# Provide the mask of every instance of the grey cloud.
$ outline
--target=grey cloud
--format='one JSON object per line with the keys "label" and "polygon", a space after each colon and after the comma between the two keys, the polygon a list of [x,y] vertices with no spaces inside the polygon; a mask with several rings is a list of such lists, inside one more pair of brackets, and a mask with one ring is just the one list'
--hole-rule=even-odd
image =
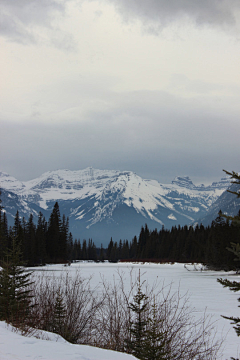
{"label": "grey cloud", "polygon": [[51,23],[54,17],[58,14],[63,14],[65,9],[64,3],[56,0],[10,0],[2,0],[0,6],[1,11],[0,32],[1,35],[6,37],[13,41],[24,43],[35,42],[39,40],[36,31],[36,27],[44,27],[51,28]]}
{"label": "grey cloud", "polygon": [[115,6],[126,21],[130,21],[134,19],[140,19],[148,30],[151,31],[157,32],[170,23],[178,19],[184,18],[188,18],[198,25],[223,26],[234,26],[236,22],[235,11],[240,9],[240,2],[237,0],[163,0],[147,0],[149,1],[141,0],[107,0],[115,5]]}
{"label": "grey cloud", "polygon": [[[237,169],[239,160],[237,150],[239,141],[238,137],[240,126],[237,113],[232,115],[226,105],[230,99],[227,99],[223,109],[219,103],[224,101],[219,98],[218,110],[214,103],[198,97],[197,101],[178,98],[162,92],[153,92],[143,91],[125,94],[105,94],[109,99],[109,108],[93,109],[86,111],[81,116],[78,108],[72,119],[69,114],[59,122],[46,124],[36,119],[19,124],[12,121],[2,122],[1,129],[1,145],[4,150],[4,155],[1,162],[1,170],[6,171],[20,179],[29,179],[39,175],[43,172],[60,168],[81,169],[90,166],[97,168],[108,169],[131,170],[145,178],[154,178],[167,183],[171,181],[176,175],[189,175],[195,182],[205,182],[201,179],[215,180],[222,176],[222,168]],[[97,96],[91,103],[93,104],[98,101]]]}

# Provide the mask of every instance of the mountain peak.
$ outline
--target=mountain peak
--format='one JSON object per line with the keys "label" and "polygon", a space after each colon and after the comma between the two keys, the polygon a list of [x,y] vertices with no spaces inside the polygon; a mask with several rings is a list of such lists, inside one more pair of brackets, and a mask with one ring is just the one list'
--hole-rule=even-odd
{"label": "mountain peak", "polygon": [[11,191],[17,191],[22,190],[25,186],[23,183],[12,176],[5,172],[0,172],[0,177],[1,181],[0,186],[2,188],[6,188]]}
{"label": "mountain peak", "polygon": [[189,177],[190,176],[177,176],[177,178],[176,176],[172,182],[172,184],[191,189],[195,188],[195,186],[192,181]]}
{"label": "mountain peak", "polygon": [[47,219],[54,204],[57,200],[60,208],[68,218],[72,234],[76,237],[93,238],[101,242],[112,236],[129,239],[137,233],[142,225],[146,223],[153,229],[163,225],[168,229],[175,225],[184,225],[189,224],[201,217],[217,198],[228,188],[230,181],[222,180],[209,186],[200,185],[196,186],[188,176],[178,176],[168,185],[163,185],[153,180],[144,180],[132,171],[102,170],[89,167],[81,170],[57,170],[46,172],[37,178],[29,181],[21,182],[5,173],[0,173],[1,188],[5,190],[2,194],[3,205],[12,222],[18,208],[21,217],[27,218],[28,214],[33,213],[36,221],[38,212],[41,211]]}

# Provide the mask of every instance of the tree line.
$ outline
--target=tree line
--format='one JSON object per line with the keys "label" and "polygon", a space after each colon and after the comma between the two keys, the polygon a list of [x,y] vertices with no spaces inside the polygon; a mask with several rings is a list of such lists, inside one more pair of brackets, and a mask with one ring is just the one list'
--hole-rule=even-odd
{"label": "tree line", "polygon": [[135,236],[131,242],[125,241],[113,242],[111,238],[106,254],[108,259],[112,261],[125,260],[165,262],[197,262],[205,264],[210,268],[227,270],[236,268],[237,264],[234,260],[234,254],[226,249],[231,247],[231,242],[238,242],[240,235],[240,228],[230,224],[228,220],[224,218],[220,212],[216,220],[212,222],[211,226],[205,227],[203,225],[176,227],[175,225],[171,230],[163,228],[159,231],[156,229],[152,231],[148,229],[147,223],[141,230],[138,238]]}
{"label": "tree line", "polygon": [[80,239],[73,240],[72,234],[69,231],[69,219],[64,215],[61,217],[59,206],[56,201],[48,221],[45,218],[41,212],[39,214],[37,224],[34,223],[32,213],[27,221],[24,217],[21,220],[18,210],[15,216],[13,227],[8,227],[6,214],[1,206],[0,217],[0,259],[3,259],[7,251],[12,249],[12,239],[15,238],[16,244],[19,248],[22,255],[22,259],[26,266],[42,265],[49,262],[52,263],[63,263],[75,260],[91,260],[104,259],[103,253],[103,249],[97,249],[92,240],[93,239],[85,240],[81,243]]}
{"label": "tree line", "polygon": [[131,241],[125,240],[120,240],[116,243],[111,239],[106,249],[102,247],[97,249],[92,239],[80,241],[80,239],[74,239],[69,229],[69,219],[64,215],[61,217],[58,203],[56,201],[48,222],[40,211],[36,226],[34,223],[32,213],[28,220],[21,219],[17,210],[13,227],[8,227],[7,220],[5,212],[0,211],[0,259],[3,259],[7,249],[11,249],[12,235],[16,238],[17,245],[19,244],[22,255],[22,259],[27,266],[42,265],[49,262],[54,263],[62,263],[71,262],[75,260],[86,260],[101,261],[108,260],[112,262],[123,261],[180,262],[197,262],[205,264],[210,268],[227,270],[232,269],[236,269],[237,264],[234,260],[234,254],[226,249],[231,247],[231,242],[237,243],[240,236],[240,227],[234,226],[234,223],[220,212],[218,217],[212,222],[211,226],[204,227],[203,225],[176,227],[175,225],[172,229],[150,230],[147,224],[141,228],[139,236],[135,236]]}

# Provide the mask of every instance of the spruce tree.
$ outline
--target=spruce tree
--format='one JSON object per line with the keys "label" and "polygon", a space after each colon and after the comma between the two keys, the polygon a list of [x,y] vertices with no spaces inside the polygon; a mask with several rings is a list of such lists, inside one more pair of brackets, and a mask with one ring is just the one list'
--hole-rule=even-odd
{"label": "spruce tree", "polygon": [[12,248],[8,251],[6,255],[6,260],[2,264],[2,269],[0,272],[0,320],[4,320],[9,323],[11,323],[16,326],[22,326],[26,321],[28,317],[31,307],[31,291],[28,287],[32,284],[30,280],[30,272],[26,273],[23,266],[21,259],[21,254],[19,244],[16,243],[16,239],[12,233]]}
{"label": "spruce tree", "polygon": [[[217,280],[220,283],[225,287],[227,287],[232,291],[236,292],[240,291],[240,282],[234,281],[230,281],[226,279],[223,280],[222,278]],[[240,335],[240,317],[228,317],[222,316],[225,318],[232,321],[232,323],[236,332],[239,337]],[[231,221],[234,225],[239,226],[240,224],[240,216],[238,215],[232,217],[230,216],[224,215],[224,217]],[[237,173],[233,171],[231,174],[230,172],[223,170],[229,175],[231,175],[231,178],[235,180],[232,182],[240,185],[240,177]],[[240,248],[239,244],[232,244],[232,249],[229,250],[233,252],[237,255],[237,260],[240,260]],[[240,197],[240,191],[235,192],[229,191],[230,192]],[[240,302],[240,296],[237,301]]]}
{"label": "spruce tree", "polygon": [[68,236],[67,243],[67,257],[68,261],[72,262],[73,258],[73,249],[74,251],[73,246],[74,246],[73,243],[73,237],[71,231]]}
{"label": "spruce tree", "polygon": [[112,236],[108,246],[107,251],[106,255],[107,253],[107,259],[110,260],[111,254],[113,247],[113,243]]}
{"label": "spruce tree", "polygon": [[130,323],[129,336],[128,340],[126,340],[127,350],[140,360],[158,360],[169,359],[169,352],[167,348],[169,344],[169,341],[166,336],[166,333],[163,329],[163,319],[159,318],[157,305],[154,297],[151,305],[149,297],[142,291],[143,283],[140,278],[140,269],[137,281],[137,292],[133,298],[133,302],[129,303],[129,308],[131,311],[133,319]]}
{"label": "spruce tree", "polygon": [[65,216],[63,213],[62,220],[62,221],[60,225],[60,232],[58,244],[58,260],[65,262],[67,261],[67,245],[69,226],[69,219],[65,217]]}
{"label": "spruce tree", "polygon": [[59,206],[57,201],[54,206],[51,214],[49,219],[48,228],[46,239],[46,248],[47,252],[48,260],[49,261],[57,262],[59,259],[59,254],[60,250],[59,247],[59,243],[61,228],[61,220]]}
{"label": "spruce tree", "polygon": [[231,242],[230,245],[231,243],[231,248],[227,248],[227,250],[228,250],[237,256],[236,257],[235,259],[234,257],[234,261],[236,261],[240,263],[240,245],[239,243],[235,243]]}
{"label": "spruce tree", "polygon": [[102,262],[105,260],[105,256],[103,246],[101,242],[100,254],[99,257],[99,261]]}
{"label": "spruce tree", "polygon": [[46,221],[41,212],[39,212],[38,220],[35,237],[36,237],[35,241],[36,251],[36,263],[39,264],[45,264],[46,260],[46,241],[47,225]]}
{"label": "spruce tree", "polygon": [[30,213],[29,219],[26,225],[26,230],[25,247],[24,245],[25,253],[27,255],[26,259],[28,266],[35,266],[33,265],[37,264],[37,257],[36,238],[36,227],[34,223],[33,215],[31,214]]}
{"label": "spruce tree", "polygon": [[163,320],[158,318],[157,304],[156,303],[155,299],[154,297],[154,301],[151,307],[150,316],[148,320],[148,327],[146,335],[147,335],[145,343],[145,356],[146,360],[158,360],[167,359],[168,352],[166,348],[169,342],[166,338],[166,335],[162,328]]}
{"label": "spruce tree", "polygon": [[[232,291],[236,292],[240,291],[240,282],[234,281],[230,281],[227,279],[218,279],[217,281],[223,285],[223,287],[227,287]],[[240,336],[240,318],[238,317],[230,317],[222,316],[226,319],[231,320],[233,325],[235,325],[234,328],[238,336]],[[238,302],[240,302],[240,296],[238,299]]]}
{"label": "spruce tree", "polygon": [[66,307],[64,303],[63,296],[60,289],[59,288],[56,294],[56,298],[54,306],[53,327],[53,332],[59,334],[64,337],[65,327],[66,311]]}
{"label": "spruce tree", "polygon": [[134,297],[132,303],[130,303],[129,307],[133,314],[133,320],[130,324],[130,338],[127,342],[128,347],[131,353],[139,359],[145,360],[146,358],[145,356],[146,348],[147,323],[147,314],[148,298],[142,291],[142,287],[143,283],[141,283],[140,274],[140,269],[139,272],[137,288],[137,292]]}
{"label": "spruce tree", "polygon": [[[0,261],[3,258],[4,254],[7,249],[7,232],[6,213],[1,210],[3,210],[3,206],[1,204],[2,202],[0,197]],[[1,196],[1,190],[0,192],[0,196]]]}

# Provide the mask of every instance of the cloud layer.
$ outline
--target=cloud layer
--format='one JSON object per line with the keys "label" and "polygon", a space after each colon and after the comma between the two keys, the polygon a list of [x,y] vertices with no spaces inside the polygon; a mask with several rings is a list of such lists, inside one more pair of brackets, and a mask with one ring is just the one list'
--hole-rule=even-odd
{"label": "cloud layer", "polygon": [[[209,1],[205,0],[201,1],[197,0],[128,0],[105,0],[105,2],[113,4],[126,22],[131,22],[135,20],[140,20],[145,30],[151,33],[158,34],[165,27],[175,22],[189,21],[199,26],[204,26],[217,27],[223,29],[235,28],[239,20],[240,4],[238,0],[213,0]],[[1,11],[0,34],[13,41],[19,42],[24,44],[33,42],[41,41],[43,36],[43,29],[51,29],[54,33],[52,43],[57,42],[57,38],[63,36],[54,22],[60,16],[64,17],[66,14],[66,8],[69,3],[65,0],[10,0],[1,0]],[[82,4],[94,2],[96,4],[96,0],[78,0],[77,5],[80,8]],[[98,11],[99,17],[102,11]],[[64,34],[65,37],[70,34]]]}
{"label": "cloud layer", "polygon": [[52,22],[56,17],[64,14],[65,8],[65,3],[57,0],[17,0],[2,0],[0,5],[1,9],[1,13],[0,32],[1,36],[4,36],[12,41],[23,43],[34,43],[41,39],[41,31],[45,28],[52,28]]}
{"label": "cloud layer", "polygon": [[79,169],[90,166],[102,168],[134,171],[144,178],[153,178],[168,183],[177,175],[189,175],[197,182],[202,181],[209,182],[222,176],[222,168],[239,171],[238,153],[240,126],[240,75],[239,71],[240,55],[237,38],[238,34],[240,5],[239,0],[127,0],[10,0],[3,0],[0,5],[2,18],[0,35],[2,42],[0,97],[1,105],[0,117],[1,125],[1,169],[20,179],[26,180],[38,176],[43,172],[59,168]]}
{"label": "cloud layer", "polygon": [[160,30],[165,26],[174,21],[188,19],[200,26],[205,25],[221,27],[228,26],[236,26],[236,12],[240,10],[240,4],[238,0],[190,0],[151,0],[147,1],[143,0],[107,0],[113,3],[118,10],[127,21],[131,21],[133,19],[139,19],[150,29]]}
{"label": "cloud layer", "polygon": [[[10,168],[15,167],[15,177],[28,179],[50,169],[66,168],[74,170],[92,166],[96,168],[108,169],[131,170],[146,178],[152,178],[159,179],[163,182],[169,182],[177,175],[188,175],[198,182],[200,178],[209,182],[221,176],[222,168],[232,169],[238,161],[238,154],[235,150],[238,145],[238,135],[240,131],[237,106],[233,112],[234,104],[220,104],[217,112],[214,104],[203,98],[196,101],[180,99],[163,92],[150,92],[145,91],[119,95],[109,94],[109,102],[111,97],[112,107],[98,106],[102,102],[97,98],[93,107],[86,110],[83,117],[78,115],[82,112],[81,106],[56,118],[56,122],[42,122],[36,119],[30,122],[3,122],[2,127],[2,137],[1,144],[5,150],[5,155],[2,160],[2,165],[6,171],[11,173]],[[231,120],[225,120],[231,113]]]}

